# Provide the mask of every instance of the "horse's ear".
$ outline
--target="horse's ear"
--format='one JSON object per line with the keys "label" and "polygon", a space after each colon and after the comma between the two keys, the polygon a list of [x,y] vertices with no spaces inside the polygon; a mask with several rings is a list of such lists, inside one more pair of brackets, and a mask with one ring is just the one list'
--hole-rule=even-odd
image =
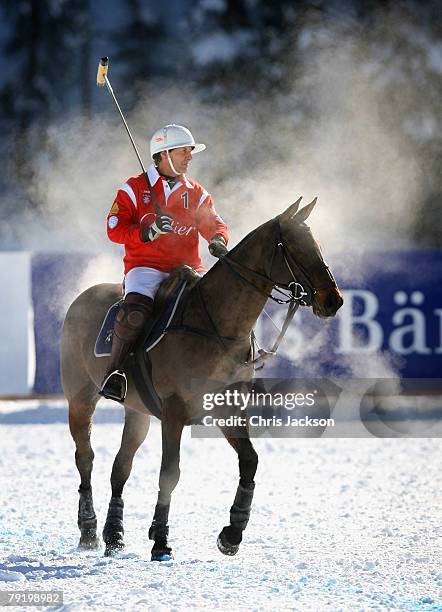
{"label": "horse's ear", "polygon": [[313,201],[296,213],[293,219],[296,223],[301,223],[305,221],[309,216],[311,212],[316,204],[317,200],[316,196]]}
{"label": "horse's ear", "polygon": [[297,212],[299,208],[300,203],[302,199],[302,195],[298,200],[287,208],[284,212],[280,214],[280,220],[283,221],[288,221],[292,219]]}

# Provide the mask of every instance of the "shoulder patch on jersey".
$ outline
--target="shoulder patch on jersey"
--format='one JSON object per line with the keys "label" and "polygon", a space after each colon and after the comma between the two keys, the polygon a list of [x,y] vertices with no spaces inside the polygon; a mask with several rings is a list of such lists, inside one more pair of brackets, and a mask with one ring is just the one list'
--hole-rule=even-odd
{"label": "shoulder patch on jersey", "polygon": [[110,229],[114,229],[118,224],[118,220],[119,221],[117,216],[113,215],[114,216],[109,217],[108,222],[108,226]]}
{"label": "shoulder patch on jersey", "polygon": [[116,214],[119,212],[119,207],[117,202],[115,200],[111,208],[110,213],[111,214],[115,215]]}

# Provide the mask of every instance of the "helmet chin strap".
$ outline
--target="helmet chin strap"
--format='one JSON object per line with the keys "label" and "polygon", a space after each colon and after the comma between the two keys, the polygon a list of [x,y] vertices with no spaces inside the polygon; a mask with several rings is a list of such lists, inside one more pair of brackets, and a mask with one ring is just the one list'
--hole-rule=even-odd
{"label": "helmet chin strap", "polygon": [[179,176],[180,173],[176,170],[172,162],[172,160],[169,154],[169,150],[167,150],[166,153],[167,153],[167,157],[170,167],[176,176]]}

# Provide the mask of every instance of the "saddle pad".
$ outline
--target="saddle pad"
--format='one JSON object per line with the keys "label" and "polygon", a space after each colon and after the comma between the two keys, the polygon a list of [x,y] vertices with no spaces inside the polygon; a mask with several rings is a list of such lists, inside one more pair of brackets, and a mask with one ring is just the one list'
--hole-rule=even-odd
{"label": "saddle pad", "polygon": [[[180,284],[167,301],[163,310],[154,322],[144,344],[145,353],[149,351],[158,344],[165,334],[169,325],[170,325],[174,316],[180,300],[187,284],[187,280]],[[94,349],[94,353],[96,357],[106,357],[111,355],[113,332],[115,319],[122,302],[121,300],[109,308],[97,337]]]}
{"label": "saddle pad", "polygon": [[117,314],[122,303],[122,299],[111,306],[107,312],[97,337],[94,349],[94,353],[96,357],[103,357],[110,356],[111,352],[113,335],[114,325]]}
{"label": "saddle pad", "polygon": [[171,324],[180,300],[187,285],[188,280],[184,280],[175,290],[167,301],[163,310],[155,321],[144,343],[144,351],[149,352],[153,347],[157,345],[166,333],[168,328]]}

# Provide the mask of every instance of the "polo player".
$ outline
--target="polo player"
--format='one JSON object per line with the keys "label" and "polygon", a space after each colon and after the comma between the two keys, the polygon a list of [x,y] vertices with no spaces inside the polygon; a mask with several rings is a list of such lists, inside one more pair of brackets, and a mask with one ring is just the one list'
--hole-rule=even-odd
{"label": "polo player", "polygon": [[120,402],[124,401],[127,391],[127,379],[121,368],[123,361],[132,349],[153,312],[153,299],[160,284],[174,268],[186,264],[200,273],[204,271],[199,251],[199,234],[209,242],[209,252],[215,257],[220,257],[227,252],[228,231],[227,226],[215,210],[211,196],[200,184],[185,175],[193,154],[206,150],[206,145],[196,143],[191,132],[183,126],[171,124],[161,128],[154,133],[150,142],[150,152],[153,162],[147,169],[148,178],[153,190],[153,195],[143,173],[128,179],[119,189],[107,218],[107,233],[110,240],[125,246],[124,265],[124,300],[115,321],[112,349],[109,367],[101,386],[100,395]]}

